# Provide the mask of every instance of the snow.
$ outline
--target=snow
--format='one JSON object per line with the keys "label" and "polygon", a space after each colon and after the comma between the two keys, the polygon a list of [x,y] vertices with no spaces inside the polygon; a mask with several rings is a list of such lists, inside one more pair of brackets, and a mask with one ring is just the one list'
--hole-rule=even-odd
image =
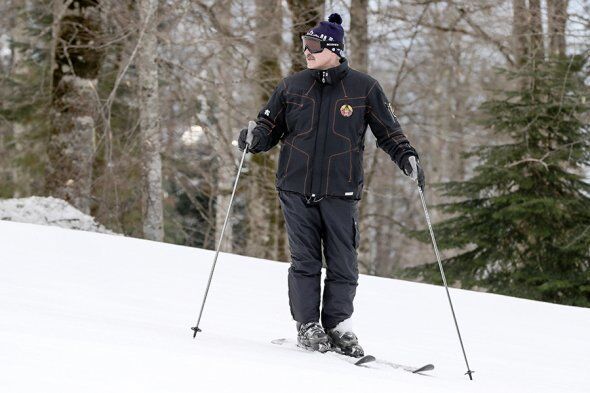
{"label": "snow", "polygon": [[271,344],[271,339],[296,336],[288,308],[286,277],[288,264],[221,253],[197,338],[193,340],[190,328],[195,324],[214,252],[117,236],[5,221],[0,221],[0,392],[353,392],[357,391],[382,392],[588,392],[590,310],[455,289],[451,291],[471,366],[475,371],[474,380],[469,382],[444,291],[441,287],[361,275],[354,321],[356,332],[367,352],[386,360],[411,365],[436,364],[426,377],[392,369],[356,367],[334,357]]}
{"label": "snow", "polygon": [[7,199],[0,200],[0,220],[12,221],[35,224],[57,226],[63,228],[75,229],[94,232],[116,234],[103,226],[95,222],[94,218],[81,212],[64,200],[52,197],[35,197]]}

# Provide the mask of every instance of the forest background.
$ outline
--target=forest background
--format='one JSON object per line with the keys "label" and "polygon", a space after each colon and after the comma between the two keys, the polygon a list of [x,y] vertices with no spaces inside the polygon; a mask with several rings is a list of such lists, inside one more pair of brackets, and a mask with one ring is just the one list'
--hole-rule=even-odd
{"label": "forest background", "polygon": [[[590,43],[590,0],[405,1],[357,0],[205,0],[4,0],[0,7],[0,198],[22,198],[34,195],[61,197],[114,232],[136,237],[214,250],[223,223],[241,155],[232,142],[259,110],[281,78],[305,68],[299,36],[335,11],[342,15],[346,36],[346,51],[351,67],[370,74],[380,81],[406,134],[417,149],[427,178],[426,196],[430,206],[474,199],[473,192],[449,194],[447,186],[475,179],[481,166],[490,160],[479,147],[503,144],[546,130],[517,121],[519,115],[509,110],[502,115],[508,134],[499,134],[487,119],[494,113],[488,103],[506,98],[512,91],[537,93],[540,82],[558,80],[547,91],[562,91],[558,103],[561,109],[566,84],[574,99],[567,117],[577,119],[565,130],[556,125],[555,144],[546,148],[560,151],[561,134],[571,131],[578,153],[547,164],[545,153],[511,162],[494,163],[509,171],[521,164],[552,165],[578,177],[579,183],[569,183],[564,189],[578,193],[581,202],[572,209],[589,207],[587,197],[589,70],[586,59]],[[427,272],[435,258],[423,232],[425,221],[417,190],[367,133],[365,156],[365,184],[360,213],[361,242],[358,262],[362,273],[437,282]],[[221,251],[289,262],[288,242],[274,184],[279,147],[265,154],[247,155]],[[492,283],[471,278],[503,270],[503,264],[521,266],[509,255],[496,255],[481,262],[475,270],[464,264],[457,269],[452,285],[587,306],[590,295],[588,276],[590,223],[584,213],[571,225],[580,236],[575,256],[557,269],[582,280],[562,279],[573,288],[573,294],[553,287],[549,298],[537,292],[514,293],[505,278],[495,276]],[[452,228],[443,224],[458,211],[432,210],[450,268],[454,257],[476,246],[464,240],[477,234],[490,239],[507,238],[498,227],[475,225]],[[542,249],[539,265],[556,251]],[[547,222],[531,230],[547,231]],[[536,241],[533,235],[523,241],[531,246]],[[539,288],[547,282],[525,283]],[[540,105],[531,105],[533,118]]]}

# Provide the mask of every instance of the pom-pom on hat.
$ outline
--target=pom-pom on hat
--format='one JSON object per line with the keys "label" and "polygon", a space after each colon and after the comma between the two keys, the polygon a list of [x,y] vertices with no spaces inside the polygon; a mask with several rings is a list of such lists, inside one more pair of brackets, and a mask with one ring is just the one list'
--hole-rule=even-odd
{"label": "pom-pom on hat", "polygon": [[[334,13],[329,16],[328,21],[322,21],[315,27],[307,32],[306,36],[316,37],[323,41],[334,42],[344,45],[344,31],[341,25],[342,23],[342,17],[338,13]],[[342,58],[344,54],[342,49],[335,49],[336,54]]]}
{"label": "pom-pom on hat", "polygon": [[342,20],[341,16],[338,13],[334,13],[329,16],[328,21],[332,23],[336,23],[336,24],[340,25],[342,24]]}

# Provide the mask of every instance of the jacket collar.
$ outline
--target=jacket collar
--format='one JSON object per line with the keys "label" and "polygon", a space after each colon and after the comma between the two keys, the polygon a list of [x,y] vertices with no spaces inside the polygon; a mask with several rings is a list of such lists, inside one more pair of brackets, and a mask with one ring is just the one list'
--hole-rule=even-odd
{"label": "jacket collar", "polygon": [[346,58],[342,58],[340,65],[326,70],[308,69],[308,70],[316,80],[322,84],[335,84],[345,77],[349,70],[348,62]]}

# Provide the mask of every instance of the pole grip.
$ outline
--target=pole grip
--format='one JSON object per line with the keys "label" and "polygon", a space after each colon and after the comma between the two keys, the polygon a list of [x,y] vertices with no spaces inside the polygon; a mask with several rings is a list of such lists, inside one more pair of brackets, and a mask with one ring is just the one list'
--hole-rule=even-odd
{"label": "pole grip", "polygon": [[256,126],[256,122],[251,120],[250,120],[248,124],[248,131],[246,139],[246,141],[248,148],[249,149],[253,140],[253,130]]}

